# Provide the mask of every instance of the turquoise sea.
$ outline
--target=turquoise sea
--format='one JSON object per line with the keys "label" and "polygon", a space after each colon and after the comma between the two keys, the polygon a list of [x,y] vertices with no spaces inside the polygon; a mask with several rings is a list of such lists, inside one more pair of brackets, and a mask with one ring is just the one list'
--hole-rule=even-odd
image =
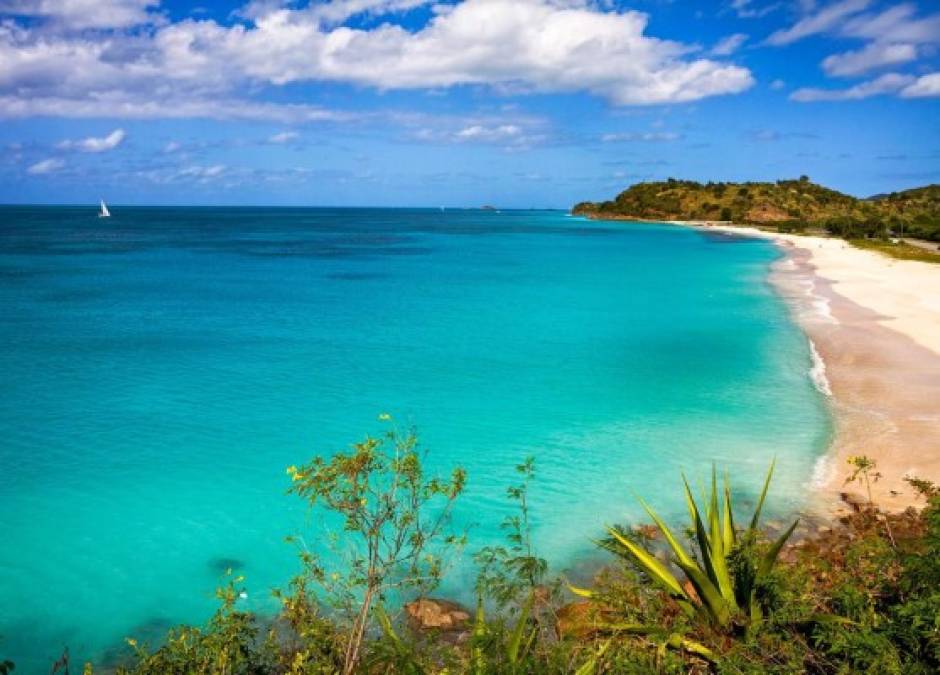
{"label": "turquoise sea", "polygon": [[[216,605],[211,595],[227,565],[247,576],[248,606],[263,612],[274,608],[269,592],[299,569],[285,536],[312,528],[297,497],[286,496],[285,466],[338,449],[381,429],[376,416],[384,411],[417,426],[436,470],[462,464],[470,477],[456,517],[470,529],[470,551],[497,541],[513,465],[534,454],[538,476],[532,499],[538,548],[558,571],[596,554],[589,540],[606,524],[641,518],[636,493],[670,516],[682,516],[679,471],[703,478],[713,461],[731,470],[745,500],[776,454],[779,466],[770,506],[778,512],[797,510],[809,495],[813,467],[830,437],[829,412],[810,378],[810,347],[765,279],[778,254],[771,244],[653,223],[598,223],[547,211],[188,208],[117,208],[110,219],[97,219],[94,207],[1,207],[0,225],[0,656],[17,662],[17,673],[45,673],[67,645],[74,661],[114,662],[126,635],[155,640],[172,624],[204,620]],[[473,572],[465,561],[451,573],[447,592],[466,598]]]}

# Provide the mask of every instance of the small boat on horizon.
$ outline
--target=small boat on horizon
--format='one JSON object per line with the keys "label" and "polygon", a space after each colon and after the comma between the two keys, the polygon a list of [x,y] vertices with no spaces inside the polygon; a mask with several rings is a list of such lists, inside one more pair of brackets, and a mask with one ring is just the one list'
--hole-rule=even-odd
{"label": "small boat on horizon", "polygon": [[108,209],[106,204],[103,199],[100,202],[100,211],[98,215],[99,218],[104,218],[111,217],[110,211]]}

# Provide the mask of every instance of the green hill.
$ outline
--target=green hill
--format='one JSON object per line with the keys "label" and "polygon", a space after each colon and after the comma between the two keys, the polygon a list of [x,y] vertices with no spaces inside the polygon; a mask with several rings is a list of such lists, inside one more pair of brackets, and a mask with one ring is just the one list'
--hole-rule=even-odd
{"label": "green hill", "polygon": [[904,235],[936,241],[940,241],[940,184],[934,184],[923,187],[893,193],[870,199],[890,218],[898,218],[904,226]]}
{"label": "green hill", "polygon": [[578,203],[572,213],[597,217],[661,220],[713,220],[774,227],[786,231],[820,229],[848,238],[885,237],[903,235],[940,241],[940,184],[866,199],[859,199],[814,183],[804,176],[797,180],[781,180],[776,182],[708,183],[670,179],[666,181],[634,184],[610,201]]}

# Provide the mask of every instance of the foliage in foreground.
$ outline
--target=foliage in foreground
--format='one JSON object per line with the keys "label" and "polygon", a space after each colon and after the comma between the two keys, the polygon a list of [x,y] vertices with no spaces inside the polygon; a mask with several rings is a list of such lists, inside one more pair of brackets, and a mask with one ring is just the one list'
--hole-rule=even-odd
{"label": "foliage in foreground", "polygon": [[798,525],[798,519],[760,556],[754,548],[760,534],[758,524],[773,472],[771,465],[748,527],[741,532],[735,525],[730,485],[726,476],[720,505],[716,476],[713,468],[710,497],[704,512],[699,507],[686,480],[684,479],[686,501],[690,517],[695,551],[690,554],[661,518],[644,502],[644,507],[673,553],[672,564],[683,572],[687,580],[685,585],[681,584],[668,565],[616,528],[609,529],[610,539],[603,544],[609,550],[635,564],[652,580],[660,585],[688,616],[696,615],[719,629],[728,629],[737,624],[756,631],[763,619],[762,592],[782,548]]}
{"label": "foliage in foreground", "polygon": [[303,571],[286,591],[276,593],[283,607],[276,618],[258,617],[238,609],[242,578],[232,578],[218,594],[222,606],[204,628],[178,627],[155,652],[129,640],[133,653],[120,672],[144,675],[171,673],[469,673],[577,673],[931,673],[940,671],[940,496],[930,481],[908,480],[927,502],[925,510],[887,516],[870,507],[845,515],[837,526],[785,547],[793,526],[771,537],[757,525],[770,482],[769,473],[747,526],[739,529],[728,482],[720,493],[714,476],[703,510],[685,485],[692,527],[685,533],[674,532],[650,509],[656,527],[613,528],[602,545],[621,554],[595,577],[586,598],[563,598],[530,537],[528,487],[536,473],[532,459],[517,467],[522,480],[507,492],[518,513],[506,520],[507,546],[484,549],[475,556],[482,568],[477,607],[468,620],[451,628],[420,630],[400,617],[391,590],[406,588],[421,596],[431,591],[439,577],[441,554],[455,543],[447,525],[450,509],[465,483],[461,470],[445,481],[426,478],[414,435],[393,433],[355,446],[353,451],[291,469],[292,490],[314,506],[342,516],[349,566],[328,572],[314,552],[302,549]]}

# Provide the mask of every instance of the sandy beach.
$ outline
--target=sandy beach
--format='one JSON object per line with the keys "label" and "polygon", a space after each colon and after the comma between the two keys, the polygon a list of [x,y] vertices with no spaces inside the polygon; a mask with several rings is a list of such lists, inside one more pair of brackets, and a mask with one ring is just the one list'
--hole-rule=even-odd
{"label": "sandy beach", "polygon": [[903,478],[910,475],[940,483],[940,265],[892,259],[879,253],[858,249],[839,239],[785,234],[771,234],[752,228],[716,225],[708,229],[770,238],[788,253],[774,267],[770,280],[788,301],[800,325],[809,337],[821,360],[813,371],[819,387],[830,396],[837,428],[831,451],[818,468],[816,480],[824,504],[837,510],[842,492],[866,493],[861,484],[844,484],[850,472],[848,457],[861,454],[875,459],[881,478],[871,486],[874,499],[884,509],[897,510],[924,504]]}

